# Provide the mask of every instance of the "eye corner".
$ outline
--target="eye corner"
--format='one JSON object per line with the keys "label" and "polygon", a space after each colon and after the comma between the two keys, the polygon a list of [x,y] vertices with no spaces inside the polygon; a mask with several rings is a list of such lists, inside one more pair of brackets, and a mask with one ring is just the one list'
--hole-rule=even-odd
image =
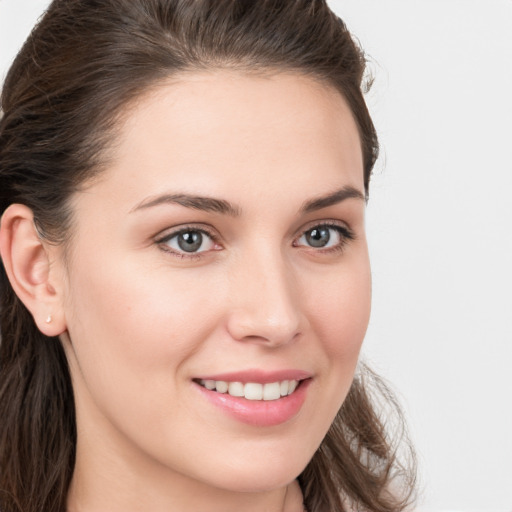
{"label": "eye corner", "polygon": [[181,259],[197,259],[205,257],[208,253],[222,250],[223,246],[219,242],[218,237],[208,229],[203,226],[188,225],[184,226],[180,226],[170,230],[165,230],[162,234],[155,237],[154,242],[162,251]]}
{"label": "eye corner", "polygon": [[[300,235],[293,240],[292,246],[299,248],[303,247],[316,253],[322,254],[334,252],[341,252],[348,243],[356,239],[354,231],[345,223],[338,221],[327,221],[317,222],[308,226],[302,230]],[[317,239],[307,240],[309,235],[315,236]],[[335,233],[334,237],[332,232]]]}

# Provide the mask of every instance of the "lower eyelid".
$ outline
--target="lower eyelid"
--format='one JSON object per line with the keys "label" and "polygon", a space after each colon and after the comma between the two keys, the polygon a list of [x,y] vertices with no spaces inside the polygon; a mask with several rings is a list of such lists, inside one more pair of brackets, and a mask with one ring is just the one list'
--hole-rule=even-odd
{"label": "lower eyelid", "polygon": [[[155,243],[165,252],[179,258],[186,259],[197,259],[203,257],[205,254],[217,249],[219,245],[217,241],[216,236],[205,229],[192,226],[186,226],[166,234],[155,239]],[[198,232],[208,239],[212,247],[204,250],[188,252],[182,249],[173,247],[169,243],[179,235],[188,232]]]}
{"label": "lower eyelid", "polygon": [[[200,258],[206,253],[216,250],[221,247],[216,236],[202,227],[186,226],[166,234],[155,239],[155,243],[162,246],[162,250],[180,258]],[[325,223],[319,223],[310,227],[299,236],[293,244],[295,246],[309,247],[317,252],[334,252],[338,250],[342,250],[347,243],[356,238],[355,234],[351,229],[344,225]],[[179,249],[177,250],[168,245],[169,241],[183,233],[193,231],[198,232],[210,239],[214,247],[210,249],[194,252],[187,252]],[[322,247],[315,248],[307,244],[298,244],[297,242],[310,231],[316,228],[327,228],[336,231],[340,239],[334,246],[322,248]]]}
{"label": "lower eyelid", "polygon": [[[322,223],[316,224],[303,231],[302,234],[294,241],[293,246],[303,248],[310,250],[319,255],[324,254],[332,254],[342,252],[350,242],[356,238],[354,233],[351,229],[344,225],[328,223]],[[334,245],[321,247],[316,247],[312,246],[307,243],[298,243],[301,238],[305,237],[308,232],[314,229],[319,229],[322,228],[326,228],[334,230],[339,239]]]}

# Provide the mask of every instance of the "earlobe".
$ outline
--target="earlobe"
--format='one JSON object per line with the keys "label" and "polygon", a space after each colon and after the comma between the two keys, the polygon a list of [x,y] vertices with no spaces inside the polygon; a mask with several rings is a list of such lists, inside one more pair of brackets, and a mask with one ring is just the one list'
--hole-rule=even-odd
{"label": "earlobe", "polygon": [[61,298],[50,271],[51,267],[47,247],[39,235],[35,227],[32,211],[26,206],[19,204],[12,204],[6,210],[1,218],[0,231],[0,254],[9,280],[16,294],[31,313],[37,326],[42,333],[48,336],[57,336],[65,331],[65,322],[61,304]]}

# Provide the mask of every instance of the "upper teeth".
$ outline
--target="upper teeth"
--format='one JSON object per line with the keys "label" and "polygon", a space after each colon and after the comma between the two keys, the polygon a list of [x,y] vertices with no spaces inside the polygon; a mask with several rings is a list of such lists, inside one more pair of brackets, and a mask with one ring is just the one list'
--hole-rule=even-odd
{"label": "upper teeth", "polygon": [[199,383],[206,388],[210,390],[214,390],[220,393],[227,393],[232,396],[237,397],[243,397],[249,400],[276,400],[283,396],[286,396],[294,392],[298,384],[298,380],[288,380],[264,384],[258,383],[251,383],[233,382],[209,380],[200,380]]}

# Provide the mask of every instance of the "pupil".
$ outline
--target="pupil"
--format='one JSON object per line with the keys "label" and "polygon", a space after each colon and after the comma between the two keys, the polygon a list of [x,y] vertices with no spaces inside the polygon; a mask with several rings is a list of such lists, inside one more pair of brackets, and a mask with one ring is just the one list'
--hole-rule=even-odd
{"label": "pupil", "polygon": [[178,236],[178,244],[181,249],[186,252],[195,252],[201,247],[202,243],[202,238],[203,238],[201,233],[196,231],[192,231],[183,233]]}
{"label": "pupil", "polygon": [[324,247],[329,242],[330,238],[329,228],[315,228],[306,233],[306,238],[309,245],[313,247]]}

